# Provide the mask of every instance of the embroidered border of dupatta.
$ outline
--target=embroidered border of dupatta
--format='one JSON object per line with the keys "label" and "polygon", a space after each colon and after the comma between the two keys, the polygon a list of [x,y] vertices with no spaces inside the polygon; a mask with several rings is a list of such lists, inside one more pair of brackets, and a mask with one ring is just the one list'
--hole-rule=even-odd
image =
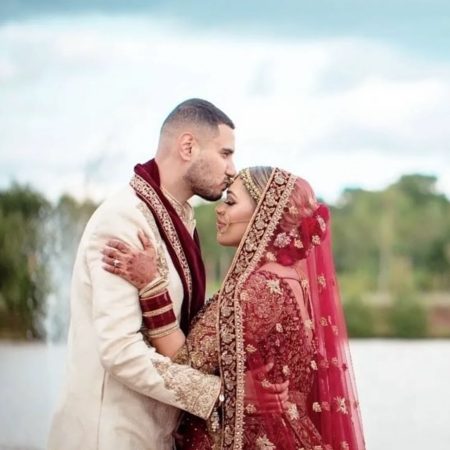
{"label": "embroidered border of dupatta", "polygon": [[274,169],[253,216],[243,237],[221,289],[220,293],[219,318],[219,360],[225,398],[223,406],[222,450],[242,450],[244,424],[244,390],[245,360],[243,320],[239,292],[245,282],[258,265],[282,215],[294,188],[296,177],[279,169]]}

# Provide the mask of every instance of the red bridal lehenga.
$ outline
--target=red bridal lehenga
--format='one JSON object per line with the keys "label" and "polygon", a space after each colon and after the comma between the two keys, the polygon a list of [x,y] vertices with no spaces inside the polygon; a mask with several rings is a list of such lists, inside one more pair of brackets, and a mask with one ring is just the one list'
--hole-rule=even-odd
{"label": "red bridal lehenga", "polygon": [[[282,170],[274,169],[220,291],[204,308],[195,319],[185,345],[177,355],[177,359],[205,372],[218,374],[222,377],[224,398],[217,415],[219,420],[207,422],[186,414],[178,431],[178,448],[201,450],[211,449],[314,450],[361,450],[365,448],[360,415],[349,351],[346,328],[340,301],[333,262],[327,208],[315,202],[312,192],[305,181]],[[269,414],[265,405],[264,386],[268,383],[281,383],[289,379],[289,403],[284,413]],[[258,377],[253,387],[257,394],[255,402],[244,404],[244,390],[247,370],[253,373],[269,362],[274,362],[273,370]]]}

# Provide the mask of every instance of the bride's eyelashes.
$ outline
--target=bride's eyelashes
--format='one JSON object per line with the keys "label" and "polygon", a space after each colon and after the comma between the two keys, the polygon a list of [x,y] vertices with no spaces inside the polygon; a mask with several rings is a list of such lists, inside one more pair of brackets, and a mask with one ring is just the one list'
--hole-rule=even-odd
{"label": "bride's eyelashes", "polygon": [[229,206],[231,206],[235,204],[236,202],[231,199],[227,198],[228,199],[224,200],[224,203],[228,205]]}

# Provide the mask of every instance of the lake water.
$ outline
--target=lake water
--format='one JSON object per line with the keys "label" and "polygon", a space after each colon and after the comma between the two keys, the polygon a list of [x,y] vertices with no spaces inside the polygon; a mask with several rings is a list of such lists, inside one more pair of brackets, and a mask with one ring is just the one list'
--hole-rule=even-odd
{"label": "lake water", "polygon": [[[351,344],[368,450],[450,450],[450,341],[420,341],[354,340]],[[52,412],[62,378],[65,346],[47,346],[39,343],[23,344],[0,342],[0,450],[44,450]]]}

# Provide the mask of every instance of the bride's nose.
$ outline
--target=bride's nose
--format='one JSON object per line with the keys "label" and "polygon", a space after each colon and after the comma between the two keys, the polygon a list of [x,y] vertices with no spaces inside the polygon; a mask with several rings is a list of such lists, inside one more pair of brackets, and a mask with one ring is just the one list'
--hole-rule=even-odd
{"label": "bride's nose", "polygon": [[221,203],[217,206],[216,206],[215,210],[216,214],[221,216],[222,215],[225,213],[224,205],[225,204]]}

